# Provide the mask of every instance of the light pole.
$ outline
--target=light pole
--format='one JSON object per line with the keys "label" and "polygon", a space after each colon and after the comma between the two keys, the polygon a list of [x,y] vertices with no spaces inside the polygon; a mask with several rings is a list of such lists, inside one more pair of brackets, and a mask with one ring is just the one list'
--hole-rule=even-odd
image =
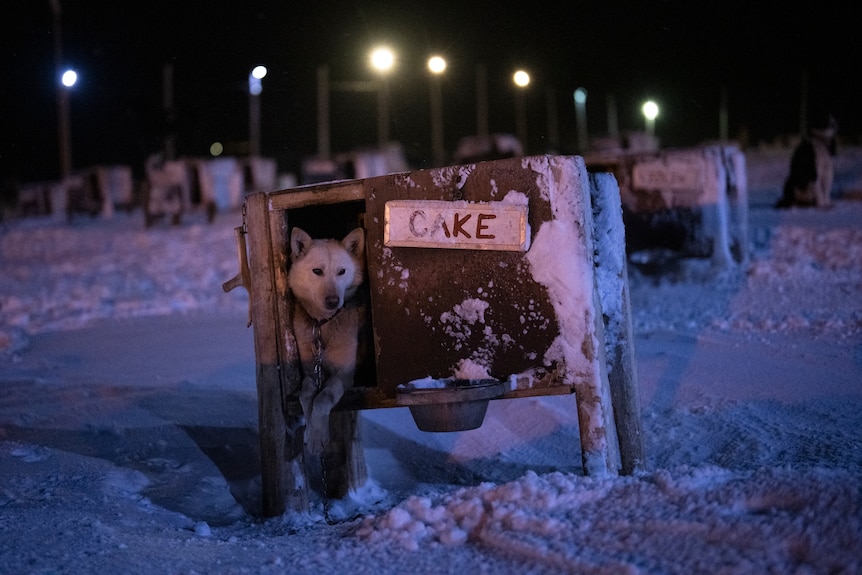
{"label": "light pole", "polygon": [[389,72],[394,68],[395,60],[394,53],[387,47],[378,47],[371,51],[370,59],[371,67],[380,74],[382,78],[378,92],[378,145],[382,149],[389,140],[389,114],[390,100],[388,76]]}
{"label": "light pole", "polygon": [[646,121],[646,132],[651,136],[655,134],[655,120],[659,114],[659,107],[654,101],[648,100],[643,104],[641,109]]}
{"label": "light pole", "polygon": [[433,162],[436,167],[443,166],[445,159],[443,129],[441,77],[446,68],[446,63],[445,59],[439,56],[432,56],[428,61],[427,66],[431,73],[430,90],[431,121],[432,123],[432,142]]}
{"label": "light pole", "polygon": [[527,127],[525,97],[524,92],[530,81],[530,76],[525,70],[519,70],[514,73],[513,78],[515,86],[516,124],[516,134],[521,143],[526,155],[527,145],[526,141],[527,135]]}
{"label": "light pole", "polygon": [[618,122],[616,100],[614,94],[608,94],[606,98],[607,114],[607,128],[608,136],[615,138],[619,136]]}
{"label": "light pole", "polygon": [[59,90],[60,143],[61,169],[61,175],[64,180],[71,174],[72,168],[71,135],[69,105],[69,93],[71,89],[77,82],[77,74],[74,70],[68,69],[61,76],[61,86]]}
{"label": "light pole", "polygon": [[487,70],[485,65],[480,63],[476,68],[477,122],[477,129],[476,134],[481,138],[487,137],[489,132],[489,109],[487,83]]}
{"label": "light pole", "polygon": [[71,173],[72,166],[69,109],[69,91],[77,81],[77,75],[74,70],[60,71],[63,64],[62,33],[62,9],[59,0],[50,0],[53,18],[54,60],[55,71],[59,77],[60,84],[57,91],[58,125],[58,144],[60,160],[60,174],[62,179],[66,179]]}
{"label": "light pole", "polygon": [[260,155],[260,142],[261,138],[260,117],[260,95],[262,91],[262,79],[267,75],[267,68],[259,65],[252,69],[248,77],[249,101],[249,144],[248,153],[250,157],[256,157]]}
{"label": "light pole", "polygon": [[588,136],[586,120],[586,113],[587,89],[580,87],[574,91],[573,95],[576,114],[577,135],[578,143],[578,148],[581,154],[587,153],[588,147]]}

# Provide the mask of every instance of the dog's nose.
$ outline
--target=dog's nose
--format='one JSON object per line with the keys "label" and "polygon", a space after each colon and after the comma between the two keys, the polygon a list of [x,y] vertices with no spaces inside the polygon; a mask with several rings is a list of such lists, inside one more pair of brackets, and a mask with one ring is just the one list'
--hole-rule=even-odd
{"label": "dog's nose", "polygon": [[325,299],[325,304],[326,308],[331,310],[339,307],[339,296],[327,296]]}

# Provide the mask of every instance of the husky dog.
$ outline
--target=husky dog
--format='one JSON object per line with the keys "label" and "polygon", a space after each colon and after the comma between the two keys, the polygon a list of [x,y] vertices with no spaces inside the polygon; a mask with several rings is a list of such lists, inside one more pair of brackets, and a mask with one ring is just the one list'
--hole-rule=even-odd
{"label": "husky dog", "polygon": [[838,125],[832,115],[828,116],[823,128],[812,130],[810,136],[802,140],[794,150],[791,159],[790,172],[785,182],[782,196],[775,205],[779,208],[785,208],[793,206],[814,206],[827,209],[831,204],[831,192],[834,176],[834,170],[832,157],[836,155],[836,136]]}
{"label": "husky dog", "polygon": [[293,330],[298,348],[303,376],[299,398],[306,422],[305,443],[312,453],[322,453],[329,442],[329,418],[331,410],[340,400],[348,387],[352,387],[358,354],[361,350],[360,334],[366,320],[366,305],[358,291],[364,280],[365,272],[364,257],[365,241],[363,228],[355,228],[340,242],[334,239],[314,239],[302,229],[294,227],[290,237],[291,264],[288,276],[288,286],[296,301],[293,313]]}

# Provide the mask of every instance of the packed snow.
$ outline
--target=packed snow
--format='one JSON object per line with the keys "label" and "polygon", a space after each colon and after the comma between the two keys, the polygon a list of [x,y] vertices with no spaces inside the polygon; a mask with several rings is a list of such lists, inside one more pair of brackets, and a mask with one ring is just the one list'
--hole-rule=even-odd
{"label": "packed snow", "polygon": [[343,500],[325,501],[317,483],[311,513],[262,519],[254,351],[244,290],[223,293],[221,285],[237,272],[233,228],[241,223],[240,213],[222,213],[210,225],[203,214],[192,214],[179,226],[144,227],[141,213],[64,221],[36,218],[0,222],[0,571],[11,574],[86,573],[589,573],[862,573],[862,227],[862,204],[839,173],[833,208],[773,210],[787,163],[750,157],[749,262],[718,271],[706,260],[681,260],[656,275],[628,269],[648,470],[635,476],[596,478],[581,473],[574,397],[560,396],[491,401],[482,428],[458,433],[421,433],[406,408],[363,411],[361,425],[370,481]]}

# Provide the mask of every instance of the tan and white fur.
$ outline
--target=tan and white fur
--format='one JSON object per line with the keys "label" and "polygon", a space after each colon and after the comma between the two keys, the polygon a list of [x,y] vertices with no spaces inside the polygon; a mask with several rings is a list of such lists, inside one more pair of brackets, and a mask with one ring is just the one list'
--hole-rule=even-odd
{"label": "tan and white fur", "polygon": [[290,237],[291,262],[288,278],[288,286],[295,299],[292,325],[302,367],[302,381],[299,398],[306,422],[305,444],[312,453],[322,453],[329,442],[329,421],[331,409],[341,400],[346,389],[353,385],[360,345],[359,336],[365,321],[366,305],[357,292],[364,281],[365,271],[365,241],[363,228],[355,228],[340,242],[334,239],[314,239],[302,229],[294,227]]}

